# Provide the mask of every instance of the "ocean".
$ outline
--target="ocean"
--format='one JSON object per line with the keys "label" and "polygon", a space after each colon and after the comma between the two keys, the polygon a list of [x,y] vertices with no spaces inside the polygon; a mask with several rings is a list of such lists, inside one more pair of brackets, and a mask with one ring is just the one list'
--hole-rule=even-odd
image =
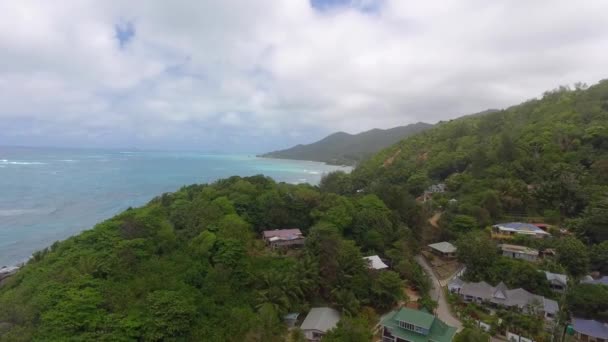
{"label": "ocean", "polygon": [[318,184],[323,174],[336,170],[351,170],[344,167],[333,166],[315,162],[257,158],[253,155],[212,154],[189,152],[116,151],[107,150],[0,147],[0,267],[16,264],[27,260],[32,253],[84,230],[130,207],[141,206],[157,195],[177,190],[182,186],[197,183],[206,183],[234,175],[245,176],[263,174],[281,182]]}

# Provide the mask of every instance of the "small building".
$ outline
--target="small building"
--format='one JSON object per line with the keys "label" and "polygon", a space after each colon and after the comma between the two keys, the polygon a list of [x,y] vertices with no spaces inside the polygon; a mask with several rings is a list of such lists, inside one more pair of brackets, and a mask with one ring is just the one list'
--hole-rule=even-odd
{"label": "small building", "polygon": [[590,320],[573,317],[571,327],[572,327],[576,341],[595,342],[604,342],[608,341],[608,323],[604,323],[594,320]]}
{"label": "small building", "polygon": [[550,285],[551,289],[557,292],[564,293],[567,289],[567,282],[568,278],[566,275],[553,273],[546,271],[544,271],[546,278]]}
{"label": "small building", "polygon": [[502,252],[502,255],[506,257],[534,262],[538,261],[539,251],[525,246],[512,245],[508,244],[501,244],[499,246]]}
{"label": "small building", "polygon": [[263,232],[263,237],[266,242],[271,248],[286,247],[296,246],[300,246],[304,245],[305,239],[300,230],[301,229],[294,228],[292,229],[287,229],[267,230]]}
{"label": "small building", "polygon": [[514,308],[530,313],[542,314],[547,322],[553,322],[559,310],[559,306],[557,302],[539,295],[533,294],[521,288],[513,289],[508,289],[506,285],[502,282],[495,287],[483,281],[474,283],[465,282],[457,277],[452,279],[448,285],[449,291],[459,295],[464,302],[470,302],[488,306]]}
{"label": "small building", "polygon": [[588,275],[580,282],[584,284],[603,285],[608,286],[608,276],[604,276],[600,278],[596,279]]}
{"label": "small building", "polygon": [[420,196],[420,200],[424,203],[432,198],[433,194],[440,193],[445,193],[447,188],[445,184],[443,183],[437,183],[439,184],[434,184],[429,187],[424,191],[422,196]]}
{"label": "small building", "polygon": [[380,258],[378,255],[373,255],[371,256],[363,257],[363,258],[366,262],[369,269],[380,270],[388,268],[389,266],[384,263]]}
{"label": "small building", "polygon": [[512,238],[517,235],[525,236],[529,236],[537,238],[545,238],[550,236],[550,234],[533,224],[528,223],[514,222],[508,223],[503,223],[492,226],[492,238],[497,239],[508,239]]}
{"label": "small building", "polygon": [[449,242],[443,241],[445,242],[441,242],[428,245],[429,249],[435,254],[439,256],[447,259],[456,257],[456,252],[457,248],[452,244]]}
{"label": "small building", "polygon": [[336,327],[337,324],[340,320],[340,313],[332,308],[326,307],[321,307],[317,308],[312,308],[303,322],[300,328],[308,341],[320,341],[325,334],[330,330]]}
{"label": "small building", "polygon": [[447,342],[452,341],[457,329],[448,325],[436,317],[425,311],[417,310],[406,308],[401,309],[390,312],[382,317],[380,323],[382,327],[382,342],[424,342],[428,341],[439,342]]}
{"label": "small building", "polygon": [[299,313],[288,313],[287,315],[283,316],[283,320],[286,325],[290,328],[294,327],[296,325],[299,315]]}

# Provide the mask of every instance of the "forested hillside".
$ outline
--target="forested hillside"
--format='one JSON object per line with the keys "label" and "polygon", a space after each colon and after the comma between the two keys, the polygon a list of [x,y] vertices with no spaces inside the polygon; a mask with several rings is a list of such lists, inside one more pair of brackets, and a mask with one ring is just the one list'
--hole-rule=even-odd
{"label": "forested hillside", "polygon": [[365,158],[409,136],[423,131],[432,127],[432,124],[418,123],[384,130],[380,129],[375,129],[367,131],[354,135],[343,132],[334,133],[321,140],[311,144],[305,145],[298,145],[288,149],[264,154],[263,157],[317,161],[340,165],[353,165]]}
{"label": "forested hillside", "polygon": [[[421,291],[420,305],[433,310],[435,304],[428,296],[429,282],[412,257],[429,241],[452,240],[459,246],[458,259],[468,266],[467,278],[492,282],[504,281],[509,285],[553,297],[541,270],[566,273],[575,281],[591,271],[608,272],[608,80],[591,87],[562,88],[548,92],[542,97],[501,111],[449,121],[395,144],[358,166],[351,175],[339,172],[325,176],[319,186],[280,184],[262,176],[224,179],[209,185],[192,185],[158,197],[142,208],[128,210],[83,233],[35,254],[29,263],[0,287],[0,341],[164,341],[284,341],[288,331],[280,319],[288,312],[305,312],[313,306],[333,306],[343,313],[342,322],[324,340],[369,341],[378,317],[404,298],[403,287],[409,285]],[[556,258],[536,264],[501,257],[485,227],[499,221],[532,221],[552,224],[552,238],[537,240],[521,239],[518,243],[557,250]],[[608,290],[600,285],[574,285],[560,307],[579,316],[608,320]],[[262,230],[299,227],[307,238],[304,248],[286,251],[269,249],[260,238]],[[516,313],[509,316],[517,327],[528,325],[538,341],[549,339],[534,317],[528,319]],[[361,256],[379,254],[392,269],[378,273],[368,270]],[[430,185],[446,183],[446,192],[433,193],[429,198],[421,196]],[[442,215],[436,225],[427,222],[436,212]],[[294,342],[302,336],[290,336]]]}
{"label": "forested hillside", "polygon": [[[320,191],[313,186],[280,184],[259,175],[248,178],[235,177],[209,185],[195,185],[158,197],[142,208],[128,210],[92,229],[40,252],[16,275],[0,288],[0,341],[156,341],[167,340],[202,341],[284,341],[287,331],[280,318],[289,312],[306,312],[312,305],[332,305],[351,317],[342,323],[348,331],[359,329],[363,340],[369,339],[369,326],[376,323],[375,312],[390,308],[403,297],[403,279],[425,290],[426,278],[411,258],[415,243],[406,227],[397,220],[375,195],[348,197]],[[303,249],[284,252],[270,250],[260,238],[262,229],[300,227],[308,238]],[[387,256],[395,269],[381,274],[369,272],[362,259],[363,254],[373,251]]]}
{"label": "forested hillside", "polygon": [[[474,218],[473,226],[483,227],[500,219],[536,219],[565,225],[577,233],[587,243],[599,243],[608,239],[608,201],[608,80],[588,88],[580,86],[572,90],[564,87],[545,93],[542,99],[534,100],[500,111],[480,116],[468,117],[438,124],[435,128],[406,139],[379,153],[358,167],[343,188],[335,191],[350,192],[360,189],[380,195],[391,208],[399,211],[432,184],[443,183],[447,185],[448,192],[434,197],[433,205],[448,208],[448,200],[453,198],[458,201],[449,207],[450,213],[464,215]],[[413,214],[405,209],[400,217],[407,220]],[[456,233],[459,228],[454,226],[452,232]]]}

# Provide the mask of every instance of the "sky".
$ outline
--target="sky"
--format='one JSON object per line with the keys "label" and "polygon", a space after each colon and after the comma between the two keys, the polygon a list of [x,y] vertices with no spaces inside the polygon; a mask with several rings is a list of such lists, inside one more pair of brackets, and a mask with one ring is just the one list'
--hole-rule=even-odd
{"label": "sky", "polygon": [[541,95],[547,90],[577,82],[592,84],[608,77],[608,1],[537,0],[533,1],[440,0],[246,0],[164,1],[158,0],[103,1],[83,0],[46,1],[0,1],[0,145],[173,149],[233,152],[262,152],[315,141],[336,130],[355,133],[374,128],[387,128],[422,121],[432,123],[492,108],[504,108]]}

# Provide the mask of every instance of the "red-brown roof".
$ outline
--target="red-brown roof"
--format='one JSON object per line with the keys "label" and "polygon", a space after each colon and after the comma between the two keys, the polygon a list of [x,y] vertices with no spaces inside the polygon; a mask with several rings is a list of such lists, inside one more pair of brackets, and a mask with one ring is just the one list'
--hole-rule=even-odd
{"label": "red-brown roof", "polygon": [[290,238],[295,236],[302,235],[300,229],[294,228],[290,229],[285,229],[267,230],[263,232],[263,234],[264,238],[268,238],[277,237],[284,239]]}

